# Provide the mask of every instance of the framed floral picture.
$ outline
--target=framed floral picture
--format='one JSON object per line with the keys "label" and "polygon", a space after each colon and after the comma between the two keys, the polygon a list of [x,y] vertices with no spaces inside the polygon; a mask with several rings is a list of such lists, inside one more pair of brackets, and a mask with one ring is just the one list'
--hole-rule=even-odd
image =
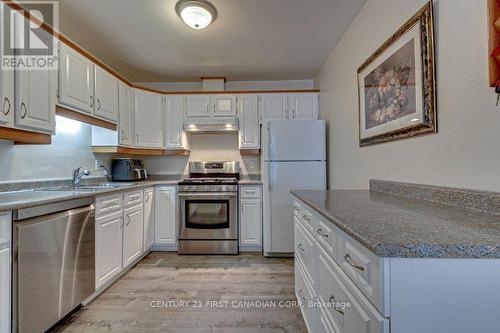
{"label": "framed floral picture", "polygon": [[435,85],[434,39],[432,1],[430,1],[370,57],[358,70],[359,118],[359,131],[360,147],[422,135],[436,133],[437,129]]}

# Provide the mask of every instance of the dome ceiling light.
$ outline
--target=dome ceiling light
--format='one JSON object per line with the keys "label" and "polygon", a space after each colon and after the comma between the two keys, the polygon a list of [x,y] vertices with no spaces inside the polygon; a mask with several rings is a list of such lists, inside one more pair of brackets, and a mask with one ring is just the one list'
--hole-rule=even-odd
{"label": "dome ceiling light", "polygon": [[216,19],[217,15],[216,9],[210,2],[203,0],[180,0],[176,5],[175,9],[179,17],[183,20],[185,24],[194,29],[200,30],[205,28]]}

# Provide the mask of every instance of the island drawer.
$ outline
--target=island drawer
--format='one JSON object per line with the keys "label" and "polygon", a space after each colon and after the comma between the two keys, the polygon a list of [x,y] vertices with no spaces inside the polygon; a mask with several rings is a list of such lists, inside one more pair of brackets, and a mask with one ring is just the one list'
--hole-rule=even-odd
{"label": "island drawer", "polygon": [[305,273],[311,285],[314,285],[314,252],[315,242],[313,238],[304,228],[297,218],[295,216],[294,236],[295,246],[295,250],[296,256],[300,258],[304,266]]}
{"label": "island drawer", "polygon": [[313,233],[314,236],[318,242],[332,257],[332,258],[336,258],[337,253],[338,239],[339,229],[332,223],[328,221],[322,217],[316,217],[315,229]]}
{"label": "island drawer", "polygon": [[122,209],[123,205],[123,196],[120,192],[120,194],[115,194],[106,196],[98,197],[96,199],[96,204],[95,211],[96,215],[100,215],[116,211]]}
{"label": "island drawer", "polygon": [[305,271],[302,264],[299,260],[295,260],[295,291],[297,299],[299,302],[303,316],[305,322],[309,332],[312,333],[316,332],[315,327],[317,320],[317,315],[318,311],[315,307],[311,306],[311,302],[316,302],[316,296],[313,290],[307,280],[306,276]]}
{"label": "island drawer", "polygon": [[308,207],[304,205],[297,201],[295,201],[294,204],[294,214],[297,218],[303,225],[311,234],[314,234],[315,230],[315,225],[317,221],[316,217]]}
{"label": "island drawer", "polygon": [[323,310],[330,321],[331,326],[338,328],[340,332],[353,333],[369,332],[372,333],[389,333],[389,320],[380,314],[379,312],[351,281],[342,270],[330,257],[324,250],[319,249],[317,269],[317,276],[318,282],[316,287],[318,300],[321,304],[327,304],[327,306],[322,306]]}
{"label": "island drawer", "polygon": [[378,257],[360,244],[344,232],[339,229],[337,238],[338,242],[338,253],[336,257],[336,262],[344,272],[360,290],[377,308],[381,313],[385,314],[389,311],[384,311],[384,304],[386,300],[384,296],[385,289],[383,282],[383,259]]}

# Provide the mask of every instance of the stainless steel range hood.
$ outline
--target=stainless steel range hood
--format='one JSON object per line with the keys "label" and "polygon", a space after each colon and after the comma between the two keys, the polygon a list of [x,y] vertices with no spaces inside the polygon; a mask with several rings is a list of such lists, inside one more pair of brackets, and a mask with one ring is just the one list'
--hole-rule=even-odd
{"label": "stainless steel range hood", "polygon": [[195,133],[220,132],[238,132],[239,128],[238,118],[234,117],[227,118],[203,117],[201,118],[194,118],[186,119],[184,123],[184,129],[186,132]]}

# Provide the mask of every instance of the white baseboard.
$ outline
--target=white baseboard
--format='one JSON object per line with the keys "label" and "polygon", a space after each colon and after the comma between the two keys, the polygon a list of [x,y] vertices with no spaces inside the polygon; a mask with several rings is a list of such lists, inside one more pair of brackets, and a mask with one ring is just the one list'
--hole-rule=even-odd
{"label": "white baseboard", "polygon": [[151,249],[151,251],[160,252],[177,252],[177,244],[163,245],[153,245]]}
{"label": "white baseboard", "polygon": [[249,252],[256,253],[254,252],[261,253],[262,253],[263,249],[262,246],[256,245],[239,245],[239,252],[246,253],[244,252]]}

